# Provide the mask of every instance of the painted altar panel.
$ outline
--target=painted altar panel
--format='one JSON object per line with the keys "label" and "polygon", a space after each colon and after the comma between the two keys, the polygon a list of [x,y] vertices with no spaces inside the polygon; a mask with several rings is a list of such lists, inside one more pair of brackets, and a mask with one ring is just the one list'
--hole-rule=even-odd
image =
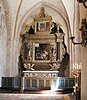
{"label": "painted altar panel", "polygon": [[44,44],[40,43],[36,43],[38,44],[35,44],[35,60],[50,60],[50,44],[42,43]]}

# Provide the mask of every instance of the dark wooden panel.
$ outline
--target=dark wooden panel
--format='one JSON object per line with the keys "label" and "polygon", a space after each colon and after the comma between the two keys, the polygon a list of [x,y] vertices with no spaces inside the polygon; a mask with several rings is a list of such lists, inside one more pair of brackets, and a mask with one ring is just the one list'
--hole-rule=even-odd
{"label": "dark wooden panel", "polygon": [[21,78],[19,77],[2,77],[2,88],[8,88],[12,89],[21,88]]}

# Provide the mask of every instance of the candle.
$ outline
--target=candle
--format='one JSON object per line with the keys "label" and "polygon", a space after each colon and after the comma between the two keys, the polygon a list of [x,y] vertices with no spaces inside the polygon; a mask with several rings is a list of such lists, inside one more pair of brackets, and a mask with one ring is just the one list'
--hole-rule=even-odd
{"label": "candle", "polygon": [[79,69],[78,62],[77,64],[77,69]]}
{"label": "candle", "polygon": [[74,71],[75,66],[74,65],[74,63],[72,68]]}
{"label": "candle", "polygon": [[77,69],[77,63],[75,63],[75,69]]}
{"label": "candle", "polygon": [[82,64],[80,62],[79,67],[80,70],[82,68]]}

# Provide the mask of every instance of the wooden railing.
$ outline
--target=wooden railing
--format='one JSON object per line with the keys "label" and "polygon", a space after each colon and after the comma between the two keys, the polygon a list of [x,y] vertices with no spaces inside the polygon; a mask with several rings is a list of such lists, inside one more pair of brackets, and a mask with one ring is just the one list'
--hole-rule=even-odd
{"label": "wooden railing", "polygon": [[30,90],[28,91],[33,90],[45,90],[43,89],[49,90],[47,89],[56,91],[61,90],[68,90],[73,89],[73,86],[75,86],[75,79],[73,78],[65,77],[51,78],[39,78],[25,77],[22,78],[18,77],[2,77],[2,88],[8,88],[14,90],[15,89],[19,89],[23,91],[26,90]]}

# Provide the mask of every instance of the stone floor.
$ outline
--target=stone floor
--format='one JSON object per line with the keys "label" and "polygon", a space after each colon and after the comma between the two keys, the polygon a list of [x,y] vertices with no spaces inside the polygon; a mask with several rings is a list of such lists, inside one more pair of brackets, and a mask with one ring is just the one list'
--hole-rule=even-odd
{"label": "stone floor", "polygon": [[14,93],[0,93],[0,100],[74,100],[76,99],[72,97],[70,93],[69,95],[67,94],[26,94],[22,93],[24,94]]}

